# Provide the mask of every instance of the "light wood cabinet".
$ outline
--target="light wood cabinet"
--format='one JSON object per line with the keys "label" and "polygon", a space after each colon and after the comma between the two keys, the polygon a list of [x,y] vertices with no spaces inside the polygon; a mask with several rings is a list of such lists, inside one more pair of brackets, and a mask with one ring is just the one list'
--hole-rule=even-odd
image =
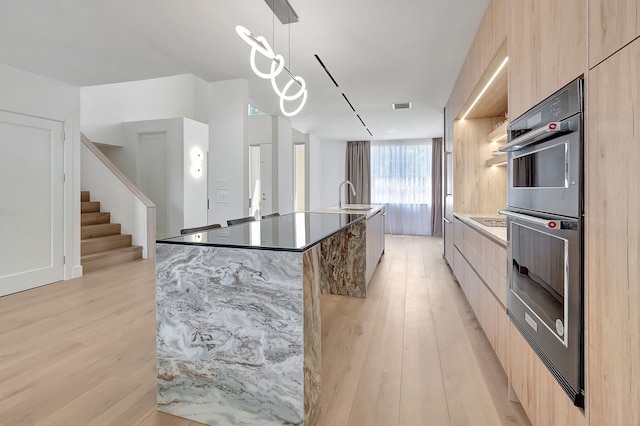
{"label": "light wood cabinet", "polygon": [[497,116],[496,118],[485,118],[458,120],[454,121],[454,180],[455,196],[453,202],[453,210],[457,212],[494,212],[506,206],[506,167],[486,167],[486,160],[491,157],[491,152],[497,148],[497,143],[486,143],[487,135],[491,133],[496,123],[505,120]]}
{"label": "light wood cabinet", "polygon": [[[579,408],[574,406],[550,372],[530,346],[510,321],[508,327],[509,349],[509,381],[533,425],[548,425],[581,426],[586,424],[584,413]],[[600,425],[615,425],[623,423],[606,422],[600,423],[590,423]]]}
{"label": "light wood cabinet", "polygon": [[385,248],[384,235],[385,231],[384,216],[384,209],[382,209],[372,216],[366,219],[366,225],[365,229],[366,235],[366,269],[365,273],[366,283],[368,284],[380,260]]}
{"label": "light wood cabinet", "polygon": [[640,425],[640,188],[638,184],[640,155],[640,38],[632,43],[590,71],[586,93],[587,99],[586,187],[586,222],[585,251],[587,305],[585,314],[587,322],[587,379],[585,388],[591,425]]}
{"label": "light wood cabinet", "polygon": [[509,13],[509,35],[508,39],[509,71],[509,115],[512,120],[516,118],[585,72],[587,60],[586,35],[586,2],[582,0],[519,0],[510,2]]}
{"label": "light wood cabinet", "polygon": [[[454,149],[454,120],[461,112],[462,107],[467,102],[485,74],[496,54],[505,43],[507,34],[508,0],[491,0],[488,6],[475,38],[468,53],[455,85],[445,108],[445,118],[444,153],[445,165],[443,178],[445,183],[443,199],[445,221],[443,229],[444,249],[444,257],[451,266],[454,262],[453,253],[453,222],[454,200],[458,195],[454,197],[453,193],[458,184],[455,180]],[[500,187],[500,179],[506,176],[506,172],[496,172],[498,180],[489,175],[485,181],[490,188]],[[505,203],[501,202],[499,208],[503,208]],[[485,157],[481,166],[483,167],[487,157]],[[504,195],[498,198],[504,199]]]}
{"label": "light wood cabinet", "polygon": [[589,0],[589,67],[592,68],[640,35],[640,1],[636,0]]}
{"label": "light wood cabinet", "polygon": [[446,107],[452,117],[456,117],[461,111],[462,107],[478,84],[492,60],[507,36],[507,26],[508,4],[507,0],[491,0],[486,11],[477,33],[461,69]]}
{"label": "light wood cabinet", "polygon": [[454,179],[453,154],[453,117],[448,109],[445,108],[444,114],[445,122],[443,164],[443,216],[444,224],[443,228],[444,252],[444,257],[451,267],[453,267],[453,186]]}
{"label": "light wood cabinet", "polygon": [[454,273],[478,320],[505,371],[508,371],[508,319],[505,306],[506,290],[506,248],[500,244],[481,234],[470,226],[455,218],[454,223],[455,246],[454,251]]}

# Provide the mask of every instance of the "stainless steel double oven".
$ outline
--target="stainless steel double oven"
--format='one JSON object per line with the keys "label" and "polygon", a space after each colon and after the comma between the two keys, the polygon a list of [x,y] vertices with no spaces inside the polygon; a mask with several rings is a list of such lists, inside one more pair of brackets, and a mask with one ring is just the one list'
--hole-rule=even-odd
{"label": "stainless steel double oven", "polygon": [[508,153],[507,192],[507,209],[499,211],[508,218],[508,280],[507,311],[511,320],[556,378],[575,405],[584,406],[583,275],[583,82],[577,79],[517,119],[510,122],[508,143],[499,149]]}

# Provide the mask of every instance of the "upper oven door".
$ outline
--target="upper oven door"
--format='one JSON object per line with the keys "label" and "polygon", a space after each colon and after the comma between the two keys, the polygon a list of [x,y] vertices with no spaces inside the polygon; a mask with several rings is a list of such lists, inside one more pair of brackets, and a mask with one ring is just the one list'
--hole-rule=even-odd
{"label": "upper oven door", "polygon": [[582,138],[581,113],[562,121],[551,123],[547,126],[555,127],[556,131],[550,131],[542,135],[532,132],[519,137],[503,148],[508,152],[508,206],[513,209],[521,209],[572,217],[579,217],[581,213],[581,178]]}

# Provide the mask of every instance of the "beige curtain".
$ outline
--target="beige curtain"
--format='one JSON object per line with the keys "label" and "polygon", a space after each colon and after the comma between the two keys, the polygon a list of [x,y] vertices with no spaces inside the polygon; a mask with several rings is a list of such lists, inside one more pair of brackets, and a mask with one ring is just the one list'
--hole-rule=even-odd
{"label": "beige curtain", "polygon": [[442,164],[443,142],[443,138],[432,138],[432,174],[431,178],[432,184],[431,223],[432,236],[442,236]]}
{"label": "beige curtain", "polygon": [[356,191],[356,196],[353,196],[351,190],[345,184],[349,196],[348,199],[350,204],[370,204],[371,197],[370,184],[370,141],[347,141],[346,162],[346,179],[350,181],[354,186]]}

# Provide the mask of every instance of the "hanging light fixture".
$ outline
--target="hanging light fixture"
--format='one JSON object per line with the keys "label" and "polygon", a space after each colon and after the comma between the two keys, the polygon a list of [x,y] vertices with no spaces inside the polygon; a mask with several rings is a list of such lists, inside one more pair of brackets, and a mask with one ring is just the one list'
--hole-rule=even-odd
{"label": "hanging light fixture", "polygon": [[[265,37],[252,34],[248,29],[240,25],[236,25],[236,31],[241,38],[251,47],[250,60],[250,64],[251,68],[256,75],[262,78],[271,80],[273,90],[280,97],[280,108],[283,115],[290,117],[299,113],[305,105],[307,98],[306,82],[302,77],[293,75],[285,66],[285,62],[283,56],[274,52]],[[265,72],[259,70],[256,64],[256,55],[258,52],[271,61],[270,72]],[[283,70],[289,76],[289,80],[284,86],[281,91],[275,79],[282,73]],[[290,102],[294,102],[300,99],[300,103],[296,109],[292,111],[288,111],[285,107],[285,101]],[[290,88],[295,84],[299,85],[299,91],[288,95]]]}

